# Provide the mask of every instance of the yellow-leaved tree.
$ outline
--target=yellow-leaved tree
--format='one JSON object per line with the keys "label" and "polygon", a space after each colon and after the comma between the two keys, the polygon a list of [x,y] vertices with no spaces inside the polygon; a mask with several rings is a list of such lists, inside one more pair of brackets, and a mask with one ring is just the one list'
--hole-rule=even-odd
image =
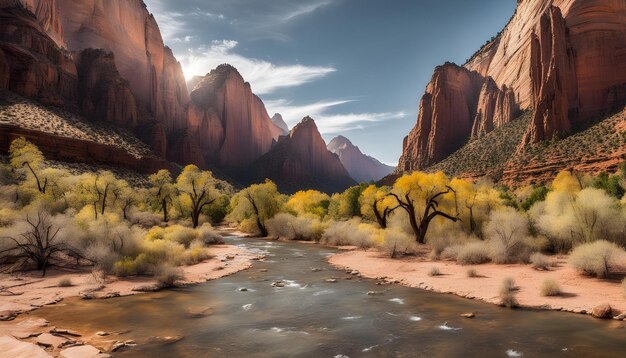
{"label": "yellow-leaved tree", "polygon": [[450,179],[442,172],[432,173],[414,172],[411,174],[407,174],[397,179],[393,186],[392,190],[388,195],[396,200],[399,207],[407,213],[410,225],[414,233],[416,241],[420,244],[425,243],[425,238],[430,224],[432,220],[438,217],[444,218],[455,222],[459,221],[460,217],[456,192],[450,185]]}
{"label": "yellow-leaved tree", "polygon": [[238,222],[242,227],[249,228],[254,226],[258,233],[265,237],[269,234],[265,223],[281,210],[285,201],[285,197],[279,193],[276,184],[267,179],[263,184],[254,184],[242,190],[233,197],[230,204],[232,212],[228,215],[227,220]]}
{"label": "yellow-leaved tree", "polygon": [[285,205],[285,208],[297,216],[316,215],[319,219],[323,219],[327,215],[330,202],[330,198],[327,194],[314,190],[308,190],[304,191],[299,191],[291,196]]}
{"label": "yellow-leaved tree", "polygon": [[389,215],[396,209],[399,207],[396,199],[388,194],[391,192],[391,187],[385,186],[380,188],[374,185],[371,185],[365,189],[361,195],[359,201],[361,205],[361,215],[365,218],[377,222],[381,229],[387,228],[387,223]]}
{"label": "yellow-leaved tree", "polygon": [[20,175],[27,175],[26,171],[31,173],[35,181],[37,189],[40,193],[45,194],[48,182],[48,179],[39,175],[44,159],[42,152],[35,145],[28,141],[23,136],[12,141],[9,150],[11,167]]}
{"label": "yellow-leaved tree", "polygon": [[188,165],[183,170],[176,180],[176,187],[179,193],[179,204],[182,212],[189,214],[192,220],[192,224],[194,228],[198,227],[200,214],[204,208],[210,205],[223,195],[223,193],[232,191],[231,186],[225,182],[215,178],[210,171],[206,171],[200,170],[196,165]]}
{"label": "yellow-leaved tree", "polygon": [[176,196],[176,188],[174,184],[170,173],[168,170],[162,169],[150,176],[149,179],[151,186],[149,190],[150,195],[150,199],[149,201],[152,207],[163,212],[163,221],[168,223],[168,204],[171,208],[173,201]]}
{"label": "yellow-leaved tree", "polygon": [[465,230],[475,234],[479,235],[484,223],[488,220],[490,214],[493,210],[504,206],[504,202],[501,197],[501,193],[488,182],[483,182],[475,183],[466,179],[453,178],[449,185],[455,192],[458,205],[459,217],[464,224]]}

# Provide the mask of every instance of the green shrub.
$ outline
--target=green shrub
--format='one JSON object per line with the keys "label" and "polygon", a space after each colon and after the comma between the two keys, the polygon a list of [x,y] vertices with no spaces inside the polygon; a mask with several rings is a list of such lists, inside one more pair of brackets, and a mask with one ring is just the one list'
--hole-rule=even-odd
{"label": "green shrub", "polygon": [[626,251],[615,244],[602,240],[594,242],[581,245],[574,249],[570,257],[570,263],[584,274],[600,278],[604,278],[610,273],[612,268],[617,264],[623,261],[626,256]]}
{"label": "green shrub", "polygon": [[467,277],[472,278],[479,277],[479,275],[476,269],[472,268],[471,268],[466,271],[466,273]]}
{"label": "green shrub", "polygon": [[522,208],[527,211],[537,202],[544,201],[549,191],[548,187],[543,186],[539,186],[539,187],[534,188],[530,195],[529,196],[522,204]]}

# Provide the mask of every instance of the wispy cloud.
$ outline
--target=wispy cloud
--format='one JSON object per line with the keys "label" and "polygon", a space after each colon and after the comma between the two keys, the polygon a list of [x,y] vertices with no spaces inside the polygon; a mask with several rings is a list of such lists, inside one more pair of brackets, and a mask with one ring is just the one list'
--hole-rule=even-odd
{"label": "wispy cloud", "polygon": [[319,79],[335,71],[334,67],[295,65],[277,65],[267,61],[258,59],[245,57],[232,51],[237,47],[238,42],[233,40],[213,41],[209,47],[190,48],[186,54],[181,54],[177,56],[183,68],[187,78],[197,75],[204,75],[212,69],[223,63],[227,63],[236,67],[245,79],[250,82],[255,93],[261,95],[271,93],[277,89],[298,86]]}
{"label": "wispy cloud", "polygon": [[331,4],[331,1],[324,1],[311,4],[300,5],[297,7],[282,15],[279,15],[283,22],[288,22],[300,16],[305,15],[312,13],[318,9]]}
{"label": "wispy cloud", "polygon": [[328,113],[332,108],[355,101],[354,99],[321,101],[309,104],[301,105],[294,105],[290,101],[283,99],[264,101],[269,113],[280,113],[291,128],[304,117],[309,116],[313,118],[322,134],[333,134],[356,129],[364,129],[377,123],[406,117],[408,114],[402,111],[394,112],[368,113],[338,113],[332,114]]}
{"label": "wispy cloud", "polygon": [[214,13],[197,8],[183,13],[166,9],[165,4],[160,0],[145,0],[149,10],[155,17],[159,26],[162,36],[166,44],[171,43],[189,42],[195,36],[189,35],[190,31],[187,27],[190,16],[191,17],[222,21],[227,19],[222,13]]}

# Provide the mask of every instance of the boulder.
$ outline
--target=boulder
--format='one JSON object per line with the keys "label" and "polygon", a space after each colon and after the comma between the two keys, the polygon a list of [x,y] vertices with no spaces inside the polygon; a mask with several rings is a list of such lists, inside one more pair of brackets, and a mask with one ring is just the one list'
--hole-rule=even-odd
{"label": "boulder", "polygon": [[35,340],[37,344],[41,345],[45,347],[49,347],[58,348],[68,344],[73,341],[67,338],[57,335],[53,335],[49,333],[42,333],[41,335],[37,336]]}
{"label": "boulder", "polygon": [[591,314],[593,317],[603,319],[612,317],[612,310],[611,306],[607,303],[606,304],[602,304],[597,306],[592,309]]}
{"label": "boulder", "polygon": [[9,336],[0,336],[0,351],[2,355],[6,357],[17,358],[48,358],[52,357],[43,349],[35,344],[21,341]]}
{"label": "boulder", "polygon": [[109,354],[103,353],[95,347],[90,345],[84,345],[78,346],[68,348],[60,351],[59,356],[61,358],[108,358],[112,357]]}

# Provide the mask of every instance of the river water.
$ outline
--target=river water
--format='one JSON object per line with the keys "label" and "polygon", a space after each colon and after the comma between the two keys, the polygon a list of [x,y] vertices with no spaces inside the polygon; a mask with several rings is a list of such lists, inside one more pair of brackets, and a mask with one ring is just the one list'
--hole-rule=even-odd
{"label": "river water", "polygon": [[[232,236],[226,238],[226,242],[268,255],[265,261],[255,262],[252,268],[222,279],[190,287],[115,299],[90,301],[69,300],[63,305],[45,307],[37,312],[53,325],[84,331],[123,332],[119,340],[132,339],[139,344],[114,355],[121,357],[482,357],[626,357],[626,328],[616,328],[619,322],[597,320],[586,316],[549,311],[511,310],[475,301],[395,285],[379,286],[376,281],[356,277],[346,280],[349,275],[330,266],[326,258],[337,250],[317,245],[251,239]],[[165,343],[150,337],[182,336],[176,343]],[[476,312],[476,318],[471,319],[459,317],[466,312]],[[285,287],[273,287],[272,283],[281,279]],[[335,284],[324,280],[330,277],[337,277]],[[378,295],[367,295],[371,291],[377,291]]]}

